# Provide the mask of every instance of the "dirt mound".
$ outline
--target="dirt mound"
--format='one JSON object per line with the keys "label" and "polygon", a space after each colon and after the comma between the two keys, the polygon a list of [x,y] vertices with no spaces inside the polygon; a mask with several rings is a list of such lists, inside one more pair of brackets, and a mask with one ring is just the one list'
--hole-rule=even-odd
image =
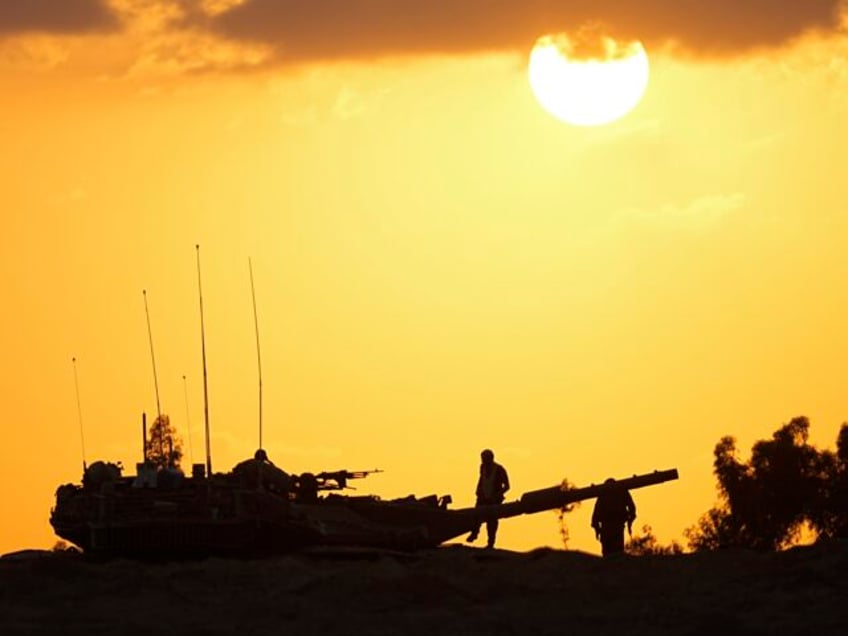
{"label": "dirt mound", "polygon": [[477,550],[456,545],[413,554],[371,550],[317,550],[266,560],[246,561],[217,559],[171,564],[128,562],[88,563],[78,555],[25,551],[0,560],[0,628],[3,634],[45,632],[73,634],[158,633],[423,634],[708,634],[843,634],[848,624],[847,593],[848,543],[836,542],[771,554],[742,551],[603,559],[581,553],[543,549],[527,553]]}

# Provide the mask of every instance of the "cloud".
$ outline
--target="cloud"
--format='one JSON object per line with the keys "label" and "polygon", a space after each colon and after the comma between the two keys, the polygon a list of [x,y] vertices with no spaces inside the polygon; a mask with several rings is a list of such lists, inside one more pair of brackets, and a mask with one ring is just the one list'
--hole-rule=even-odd
{"label": "cloud", "polygon": [[470,54],[489,51],[526,51],[540,35],[553,32],[572,32],[587,23],[600,22],[616,37],[640,39],[650,47],[672,42],[694,55],[729,56],[761,47],[780,45],[810,30],[837,30],[845,0],[383,0],[239,0],[219,5],[213,16],[206,3],[196,4],[188,23],[205,27],[229,38],[272,44],[280,57],[293,61],[340,59],[423,54]]}
{"label": "cloud", "polygon": [[35,36],[4,38],[0,37],[0,67],[7,65],[31,71],[40,71],[52,69],[66,62],[70,54],[67,45],[48,35],[33,35]]}
{"label": "cloud", "polygon": [[107,30],[114,28],[118,25],[117,17],[107,4],[106,0],[1,0],[0,5],[0,36],[23,33],[47,33],[68,34]]}

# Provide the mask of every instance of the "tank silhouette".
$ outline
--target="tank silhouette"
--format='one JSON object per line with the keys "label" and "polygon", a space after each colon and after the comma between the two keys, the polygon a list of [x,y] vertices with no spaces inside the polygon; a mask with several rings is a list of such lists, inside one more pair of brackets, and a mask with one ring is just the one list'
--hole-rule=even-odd
{"label": "tank silhouette", "polygon": [[178,558],[210,556],[254,556],[281,553],[313,546],[343,546],[411,550],[434,547],[461,536],[492,517],[500,519],[557,509],[567,504],[593,498],[609,488],[636,489],[679,478],[676,469],[657,471],[595,485],[565,490],[560,485],[524,493],[519,499],[489,506],[450,509],[451,497],[433,495],[384,500],[375,495],[341,495],[348,482],[379,471],[337,471],[289,475],[267,462],[256,459],[243,462],[230,473],[206,475],[203,464],[196,464],[190,477],[174,469],[157,469],[148,463],[137,464],[137,476],[123,476],[120,465],[98,461],[85,469],[82,484],[60,485],[49,520],[57,535],[82,549],[90,557]]}

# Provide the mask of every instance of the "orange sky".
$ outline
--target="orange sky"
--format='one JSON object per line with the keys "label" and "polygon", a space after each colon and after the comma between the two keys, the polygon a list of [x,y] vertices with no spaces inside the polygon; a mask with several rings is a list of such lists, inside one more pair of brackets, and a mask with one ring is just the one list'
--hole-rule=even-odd
{"label": "orange sky", "polygon": [[[435,9],[406,49],[378,25],[384,2],[360,2],[371,47],[304,12],[299,39],[276,13],[251,32],[250,11],[269,11],[261,0],[185,3],[121,0],[106,5],[74,0],[75,20],[65,21],[56,0],[33,0],[33,13],[0,8],[0,169],[3,223],[0,258],[5,285],[0,337],[6,417],[0,458],[1,552],[53,544],[48,516],[57,484],[79,480],[82,457],[71,358],[77,356],[87,459],[138,461],[141,411],[156,412],[142,293],[147,288],[163,408],[186,437],[182,375],[188,378],[193,457],[202,462],[202,393],[194,244],[200,243],[203,257],[213,463],[221,471],[254,452],[257,441],[257,383],[248,258],[253,260],[263,352],[265,444],[273,461],[291,471],[380,468],[386,471],[356,486],[385,497],[450,492],[457,505],[472,505],[479,450],[490,446],[511,473],[514,495],[568,479],[577,484],[677,466],[680,481],[634,493],[640,514],[663,541],[678,537],[715,501],[711,450],[722,434],[736,435],[743,450],[797,414],[811,417],[813,442],[831,448],[846,413],[848,182],[843,175],[848,159],[848,39],[823,0],[777,24],[734,14],[730,2],[687,21],[663,0],[645,0],[637,17],[596,4],[616,30],[643,30],[653,73],[645,98],[629,116],[608,126],[578,129],[556,121],[538,106],[527,84],[525,30],[543,25],[545,2],[530,2],[525,20],[516,18],[517,3],[496,3],[492,29],[460,29]],[[559,543],[556,516],[546,513],[502,523],[499,546],[521,550]],[[569,517],[573,548],[597,553],[586,504]],[[737,23],[750,18],[752,27],[712,40],[701,24]],[[473,25],[480,2],[458,2]],[[549,31],[563,30],[566,13],[553,16]],[[401,30],[411,18],[394,15],[386,22]],[[763,3],[736,3],[750,13]]]}

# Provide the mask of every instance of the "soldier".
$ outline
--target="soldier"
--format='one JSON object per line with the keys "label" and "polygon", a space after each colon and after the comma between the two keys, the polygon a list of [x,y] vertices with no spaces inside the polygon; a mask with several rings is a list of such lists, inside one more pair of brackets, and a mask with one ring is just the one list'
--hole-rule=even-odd
{"label": "soldier", "polygon": [[253,459],[245,460],[234,467],[233,472],[243,487],[254,488],[264,488],[282,494],[287,493],[291,486],[291,477],[284,471],[275,466],[268,458],[265,450],[260,448],[255,453]]}
{"label": "soldier", "polygon": [[[636,506],[627,488],[613,487],[598,496],[594,507],[591,524],[602,545],[602,554],[606,556],[624,551],[624,531],[625,523],[630,528],[636,517]],[[614,485],[616,481],[610,478],[605,481],[605,485]]]}
{"label": "soldier", "polygon": [[[505,468],[494,461],[494,452],[488,449],[481,451],[480,473],[476,489],[476,507],[503,503],[505,493],[510,489],[509,479]],[[493,548],[498,527],[498,519],[494,518],[486,521],[487,535],[487,548]],[[480,524],[468,535],[467,542],[474,542],[479,536]]]}

